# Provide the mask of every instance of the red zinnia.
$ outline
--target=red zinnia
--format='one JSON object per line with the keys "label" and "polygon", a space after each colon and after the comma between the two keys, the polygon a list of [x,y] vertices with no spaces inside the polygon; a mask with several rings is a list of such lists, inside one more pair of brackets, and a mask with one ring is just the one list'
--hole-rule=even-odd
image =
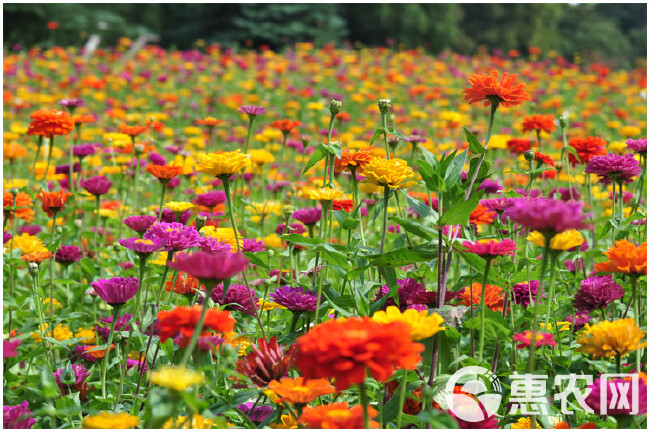
{"label": "red zinnia", "polygon": [[578,155],[578,159],[571,153],[569,153],[569,161],[573,167],[578,163],[585,164],[594,157],[606,155],[607,153],[605,140],[599,137],[588,136],[587,138],[577,138],[571,139],[568,143],[569,146],[573,147]]}
{"label": "red zinnia", "polygon": [[[554,339],[554,335],[549,333],[536,332],[535,336],[536,336],[535,348],[538,348],[542,346],[557,346],[557,343]],[[527,348],[531,345],[532,339],[532,331],[525,331],[525,332],[514,335],[513,340],[521,343],[516,347],[519,349]]]}
{"label": "red zinnia", "polygon": [[413,370],[420,360],[420,352],[424,349],[423,345],[414,342],[403,336],[410,332],[408,323],[394,322],[387,324],[381,324],[367,317],[363,318],[355,318],[331,320],[313,327],[308,333],[298,338],[297,343],[298,348],[297,367],[306,378],[321,378],[336,377],[336,390],[343,390],[363,382],[368,371],[372,377],[381,382],[389,378],[396,368]]}
{"label": "red zinnia", "polygon": [[285,135],[289,134],[293,129],[302,125],[301,121],[290,121],[288,118],[283,120],[277,120],[273,122],[270,126],[277,129],[281,130]]}
{"label": "red zinnia", "polygon": [[525,116],[523,123],[523,131],[524,133],[532,131],[536,131],[550,133],[556,129],[555,120],[554,115],[533,115],[531,116]]}
{"label": "red zinnia", "polygon": [[351,212],[354,208],[354,204],[352,200],[350,199],[340,199],[338,200],[333,200],[333,210],[343,210],[347,212],[347,213]]}
{"label": "red zinnia", "polygon": [[531,149],[531,140],[525,139],[515,139],[508,140],[506,144],[511,154],[517,154],[524,153]]}
{"label": "red zinnia", "polygon": [[465,93],[465,99],[470,103],[480,102],[484,101],[484,107],[489,106],[492,102],[501,104],[505,107],[516,106],[532,99],[526,90],[526,83],[516,82],[517,74],[511,74],[504,72],[500,80],[498,71],[492,70],[489,75],[485,74],[471,74],[468,80],[472,87],[464,89],[462,93]]}
{"label": "red zinnia", "polygon": [[62,135],[68,135],[74,127],[74,121],[71,115],[66,111],[60,111],[52,109],[54,110],[39,110],[32,113],[30,117],[32,120],[28,128],[27,135],[40,135],[48,137]]}
{"label": "red zinnia", "polygon": [[537,152],[533,152],[535,153],[535,161],[551,166],[555,167],[555,163],[554,160],[550,157],[542,153]]}
{"label": "red zinnia", "polygon": [[[179,306],[169,311],[160,311],[157,316],[159,321],[157,325],[159,332],[160,341],[163,343],[168,339],[180,335],[186,338],[190,338],[192,336],[201,314],[202,308],[198,306],[191,307]],[[235,320],[230,316],[230,312],[211,309],[208,309],[205,318],[203,331],[210,330],[220,333],[225,333],[233,331]]]}

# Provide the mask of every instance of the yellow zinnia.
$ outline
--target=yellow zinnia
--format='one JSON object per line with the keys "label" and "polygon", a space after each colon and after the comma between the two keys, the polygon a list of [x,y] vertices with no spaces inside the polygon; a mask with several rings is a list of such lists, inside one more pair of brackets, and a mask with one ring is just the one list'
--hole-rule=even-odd
{"label": "yellow zinnia", "polygon": [[81,329],[77,331],[74,335],[75,338],[82,338],[81,343],[87,344],[91,344],[95,343],[95,339],[96,333],[94,329],[92,328],[85,329],[81,328]]}
{"label": "yellow zinnia", "polygon": [[409,324],[411,328],[411,338],[416,341],[427,338],[445,329],[440,325],[444,323],[444,319],[439,315],[435,313],[430,314],[426,311],[419,311],[412,309],[408,309],[402,313],[398,307],[394,306],[390,306],[384,311],[379,311],[374,313],[372,320],[385,324],[398,321]]}
{"label": "yellow zinnia", "polygon": [[201,157],[199,163],[194,167],[197,172],[210,175],[214,177],[227,178],[244,168],[251,165],[250,159],[238,149],[234,151],[218,153],[210,153]]}
{"label": "yellow zinnia", "polygon": [[176,418],[169,418],[164,424],[162,428],[165,429],[208,429],[212,428],[213,421],[206,418],[194,412],[190,422],[187,416],[179,416]]}
{"label": "yellow zinnia", "polygon": [[178,202],[173,201],[165,203],[164,207],[171,210],[172,212],[177,213],[182,213],[185,211],[194,207],[194,204],[187,202]]}
{"label": "yellow zinnia", "polygon": [[602,321],[597,324],[593,325],[586,324],[582,333],[577,340],[580,346],[578,350],[596,357],[607,357],[624,356],[632,351],[643,348],[647,345],[647,342],[642,342],[646,332],[640,329],[634,322],[634,318],[618,319],[614,322],[606,321]]}
{"label": "yellow zinnia", "polygon": [[415,175],[413,171],[404,160],[395,158],[390,160],[386,160],[382,158],[374,158],[364,167],[364,175],[367,181],[374,184],[391,188],[395,188],[408,187],[417,183],[414,181]]}
{"label": "yellow zinnia", "polygon": [[98,429],[127,429],[135,427],[139,425],[139,418],[125,413],[115,413],[103,412],[97,415],[87,416],[83,421],[83,428]]}
{"label": "yellow zinnia", "polygon": [[312,189],[309,193],[309,198],[313,200],[326,201],[331,201],[342,198],[344,194],[341,190],[333,188],[327,187],[322,187],[324,188]]}
{"label": "yellow zinnia", "polygon": [[[517,420],[517,422],[510,424],[510,429],[532,429],[532,422],[531,418],[526,417],[522,417]],[[541,430],[541,426],[536,421],[536,428]]]}
{"label": "yellow zinnia", "polygon": [[13,245],[13,249],[20,249],[22,255],[26,255],[31,253],[40,252],[46,252],[47,250],[41,239],[35,236],[30,235],[26,233],[24,233],[19,236],[12,237],[13,243],[8,241],[7,245]]}
{"label": "yellow zinnia", "polygon": [[[64,341],[73,338],[73,334],[68,327],[62,324],[58,324],[54,329],[54,339],[58,341]],[[39,325],[37,333],[32,331],[31,336],[36,342],[41,342],[41,326]],[[44,326],[42,329],[43,334],[47,337],[52,337],[52,333],[48,330],[49,324],[44,322]]]}
{"label": "yellow zinnia", "polygon": [[202,384],[204,381],[204,374],[183,367],[165,366],[154,372],[150,375],[150,380],[153,384],[180,392],[185,390],[190,387],[197,384]]}
{"label": "yellow zinnia", "polygon": [[[582,245],[584,240],[580,233],[576,230],[572,229],[557,234],[550,240],[550,249],[558,251],[565,251],[578,246]],[[543,247],[545,239],[543,234],[538,231],[534,231],[526,238],[535,245]]]}
{"label": "yellow zinnia", "polygon": [[269,163],[276,161],[275,160],[274,156],[268,151],[264,149],[257,149],[253,150],[250,150],[249,153],[252,164],[257,165],[261,165]]}

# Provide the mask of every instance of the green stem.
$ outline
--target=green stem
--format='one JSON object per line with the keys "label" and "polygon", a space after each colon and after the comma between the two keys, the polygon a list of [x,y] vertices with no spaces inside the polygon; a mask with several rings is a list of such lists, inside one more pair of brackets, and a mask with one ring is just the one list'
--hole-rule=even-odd
{"label": "green stem", "polygon": [[[568,149],[568,143],[566,133],[566,127],[561,127],[563,141],[564,149],[562,154],[563,158],[564,165],[567,173],[569,190],[570,198],[572,200],[574,199],[573,194],[573,190],[571,181],[570,164],[568,154],[569,150]],[[559,174],[558,177],[559,180]]]}
{"label": "green stem", "polygon": [[[641,163],[642,169],[641,174],[638,179],[635,188],[634,196],[634,200],[635,204],[633,209],[630,214],[634,214],[638,208],[643,195],[643,185],[646,173],[646,158],[641,154]],[[638,192],[638,197],[636,196]]]}
{"label": "green stem", "polygon": [[180,366],[186,365],[196,346],[199,337],[203,329],[207,312],[209,300],[211,298],[211,294],[212,288],[209,288],[210,283],[206,281],[201,281],[200,283],[205,285],[206,289],[206,297],[204,300],[202,311],[198,322],[194,330],[190,341],[188,345],[185,349],[185,351],[181,361]]}
{"label": "green stem", "polygon": [[113,340],[115,327],[120,307],[113,307],[113,311],[111,327],[107,344],[106,352],[102,366],[101,373],[102,398],[106,398],[106,377],[108,366],[108,361],[110,352],[110,348]]}
{"label": "green stem", "polygon": [[[637,326],[639,326],[640,320],[639,294],[638,291],[638,275],[631,275],[632,294],[631,292],[632,297],[634,314],[634,321]],[[640,367],[642,351],[641,349],[636,351],[635,362],[637,372],[641,371]]]}
{"label": "green stem", "polygon": [[45,339],[45,327],[43,315],[42,305],[42,301],[41,297],[39,293],[38,274],[32,276],[35,291],[36,295],[35,301],[36,303],[39,320],[41,337],[44,348],[48,370],[52,373],[52,368],[50,360],[53,356],[51,352],[48,344]]}
{"label": "green stem", "polygon": [[397,429],[401,429],[402,422],[403,408],[406,396],[406,388],[407,374],[407,370],[402,370],[400,386],[399,403],[399,408],[397,422]]}
{"label": "green stem", "polygon": [[[487,151],[491,136],[493,124],[495,116],[499,103],[492,102],[490,111],[488,128],[485,140],[484,147]],[[481,154],[479,161],[474,172],[468,188],[466,193],[465,200],[467,200],[471,194],[474,183],[477,177],[481,166],[487,152]]]}
{"label": "green stem", "polygon": [[160,183],[161,185],[161,194],[159,208],[158,217],[158,221],[161,221],[162,212],[165,199],[166,185],[166,183],[161,181]]}
{"label": "green stem", "polygon": [[533,309],[533,319],[532,323],[531,336],[530,340],[532,341],[529,348],[529,363],[528,365],[529,373],[533,373],[535,366],[535,353],[536,343],[535,343],[539,325],[539,320],[537,310],[541,300],[541,295],[544,285],[544,278],[550,252],[550,247],[551,233],[544,233],[545,241],[540,274],[540,280]]}
{"label": "green stem", "polygon": [[[159,287],[158,295],[156,303],[156,308],[160,305],[162,294],[164,290],[164,286],[166,282],[166,278],[169,270],[169,268],[167,264],[165,264],[165,266]],[[168,251],[167,261],[165,262],[173,261],[173,256],[175,252],[174,250],[169,250],[171,251]],[[145,300],[145,309],[146,307],[146,298]]]}
{"label": "green stem", "polygon": [[37,147],[34,160],[32,165],[31,174],[31,178],[35,179],[36,175],[35,173],[35,169],[40,153],[40,151],[42,147],[44,139],[44,135],[39,135],[38,138]]}
{"label": "green stem", "polygon": [[47,162],[46,168],[44,174],[42,181],[45,181],[46,177],[47,177],[51,160],[54,144],[54,136],[50,134],[49,140],[49,144]]}
{"label": "green stem", "polygon": [[380,246],[380,254],[383,254],[386,236],[387,224],[387,214],[389,197],[390,193],[390,189],[388,186],[384,186],[383,206],[383,215],[382,234],[382,238]]}
{"label": "green stem", "polygon": [[384,139],[386,155],[386,159],[389,160],[391,159],[390,154],[389,146],[388,144],[386,128],[387,128],[387,113],[381,113],[381,117],[382,127],[384,130]]}
{"label": "green stem", "polygon": [[101,199],[100,195],[95,195],[96,201],[95,211],[96,211],[94,218],[94,224],[95,230],[93,238],[93,249],[95,253],[95,258],[98,263],[99,261],[99,252],[97,244],[97,240],[99,228],[99,223],[100,207]]}
{"label": "green stem", "polygon": [[365,382],[361,382],[359,385],[360,400],[363,410],[363,429],[369,429],[369,425],[368,404],[368,398],[367,398]]}
{"label": "green stem", "polygon": [[544,331],[547,331],[551,315],[552,304],[555,298],[555,271],[557,255],[554,251],[551,254],[550,278],[549,281],[550,286],[549,289],[549,295],[546,314],[544,325]]}
{"label": "green stem", "polygon": [[[140,157],[139,152],[136,157],[136,162],[133,189],[134,187],[133,198],[133,202],[132,215],[134,215],[137,207],[138,195],[138,184],[140,169]],[[132,136],[132,143],[135,152],[135,141]]]}
{"label": "green stem", "polygon": [[479,350],[479,362],[482,362],[483,358],[484,343],[485,331],[485,294],[486,286],[492,259],[487,256],[483,278],[481,294],[480,305],[480,309],[481,313],[480,318],[480,327]]}

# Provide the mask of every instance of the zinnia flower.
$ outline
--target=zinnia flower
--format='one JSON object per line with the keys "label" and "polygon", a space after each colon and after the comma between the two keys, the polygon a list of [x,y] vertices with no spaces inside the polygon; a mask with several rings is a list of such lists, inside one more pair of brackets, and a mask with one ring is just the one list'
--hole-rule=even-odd
{"label": "zinnia flower", "polygon": [[237,111],[237,112],[245,114],[252,118],[256,117],[257,115],[261,115],[265,113],[267,111],[264,107],[252,105],[245,105],[240,107]]}
{"label": "zinnia flower", "polygon": [[468,77],[468,82],[473,86],[462,91],[465,95],[465,100],[470,103],[480,102],[484,101],[484,106],[488,107],[491,103],[500,104],[507,108],[513,106],[519,105],[526,101],[531,101],[530,96],[526,90],[526,83],[516,82],[517,74],[510,74],[505,71],[500,79],[497,71],[491,70],[490,75],[484,74],[473,74]]}
{"label": "zinnia flower", "polygon": [[514,252],[517,248],[515,242],[509,239],[505,239],[501,241],[493,240],[479,240],[474,242],[466,241],[462,243],[464,247],[468,248],[467,252],[474,253],[482,257],[495,258],[493,257],[508,255],[514,256]]}
{"label": "zinnia flower", "polygon": [[[299,423],[310,429],[361,429],[364,427],[363,422],[363,408],[360,404],[353,407],[349,407],[347,402],[339,402],[325,405],[320,405],[316,407],[305,407],[298,420]],[[367,407],[369,419],[374,418],[379,414],[373,407]],[[380,424],[373,420],[369,420],[369,427],[372,428],[379,428]]]}
{"label": "zinnia flower", "polygon": [[124,219],[123,223],[130,228],[135,231],[139,234],[143,233],[157,221],[156,216],[138,215],[136,216],[131,216]]}
{"label": "zinnia flower", "polygon": [[444,323],[444,319],[439,315],[435,313],[429,314],[426,310],[418,311],[411,309],[406,309],[403,313],[395,306],[388,306],[385,311],[378,311],[373,314],[372,319],[377,322],[385,324],[393,322],[402,322],[407,324],[411,327],[410,335],[412,340],[416,341],[430,337],[442,330],[444,330],[444,326],[440,325]]}
{"label": "zinnia flower", "polygon": [[120,307],[134,297],[138,290],[139,278],[130,278],[114,277],[110,279],[100,279],[95,282],[92,282],[91,285],[99,297],[113,307]]}
{"label": "zinnia flower", "polygon": [[372,159],[365,165],[364,174],[368,182],[378,185],[391,188],[397,188],[408,187],[417,183],[414,181],[415,175],[412,169],[408,167],[407,162],[401,159],[395,158],[388,160],[378,157]]}
{"label": "zinnia flower", "polygon": [[342,153],[340,158],[335,158],[335,163],[334,168],[336,173],[340,173],[341,171],[354,172],[361,174],[365,166],[373,159],[377,157],[373,150],[369,148],[358,150],[352,150]]}
{"label": "zinnia flower", "polygon": [[66,192],[62,191],[56,192],[47,192],[42,189],[40,194],[36,195],[36,198],[42,202],[42,209],[47,213],[49,217],[52,217],[54,213],[58,213],[62,209],[69,198],[73,194]]}
{"label": "zinnia flower", "polygon": [[215,285],[227,279],[231,278],[238,273],[245,270],[248,264],[248,259],[241,253],[234,253],[222,251],[217,253],[195,252],[191,254],[181,253],[175,257],[175,261],[168,264],[170,268],[182,271],[206,283]]}
{"label": "zinnia flower", "polygon": [[256,386],[263,387],[267,386],[271,381],[280,379],[286,376],[294,363],[297,349],[296,345],[291,346],[285,353],[282,346],[278,344],[275,336],[269,342],[264,339],[259,339],[256,344],[251,345],[251,352],[245,357],[240,358],[237,363],[236,368],[238,372],[250,378]]}
{"label": "zinnia flower", "polygon": [[[408,309],[427,310],[427,305],[436,303],[436,292],[432,291],[427,291],[424,285],[411,278],[397,280],[398,288],[398,295],[399,307],[402,312]],[[388,294],[390,291],[389,285],[384,285],[375,293],[375,302]],[[394,299],[388,296],[382,308],[384,311],[390,306],[396,306]]]}
{"label": "zinnia flower", "polygon": [[74,129],[74,122],[72,116],[67,112],[53,109],[51,110],[38,110],[31,114],[30,118],[32,119],[27,131],[27,135],[41,135],[47,137],[63,135],[67,135]]}
{"label": "zinnia flower", "polygon": [[3,190],[3,205],[4,217],[10,221],[14,215],[20,219],[24,220],[26,222],[31,222],[34,218],[34,211],[30,208],[34,205],[31,198],[28,194],[21,192],[17,192],[15,199],[15,208],[13,208],[14,204],[14,196],[13,194]]}
{"label": "zinnia flower", "polygon": [[41,262],[54,256],[51,252],[47,251],[37,251],[24,255],[22,255],[21,258],[23,261],[40,264]]}
{"label": "zinnia flower", "polygon": [[[627,416],[647,413],[647,375],[643,372],[639,372],[637,378],[638,386],[633,385],[632,381],[633,377],[619,377],[611,378],[605,383],[602,376],[595,379],[586,393],[585,403],[597,414],[604,416]],[[634,410],[632,403],[626,404],[620,404],[621,400],[630,402],[635,400],[638,401],[638,410]],[[605,389],[605,395],[601,393]],[[606,403],[601,404],[601,400]],[[633,394],[636,390],[637,394]]]}
{"label": "zinnia flower", "polygon": [[515,284],[512,288],[513,291],[515,304],[520,304],[527,308],[531,303],[531,298],[533,303],[535,302],[538,288],[539,288],[539,280],[531,280],[530,284],[526,283],[521,283]]}
{"label": "zinnia flower", "polygon": [[[535,335],[536,337],[535,348],[538,348],[542,346],[557,346],[557,343],[554,339],[554,335],[549,333],[536,332]],[[515,334],[512,339],[517,342],[521,342],[517,346],[518,349],[522,349],[527,348],[531,345],[532,341],[532,331],[524,331],[526,332]]]}
{"label": "zinnia flower", "polygon": [[[557,234],[552,237],[550,243],[550,249],[557,251],[565,251],[574,248],[583,244],[584,240],[580,233],[576,230],[572,229]],[[534,231],[526,238],[532,243],[543,248],[545,244],[545,237],[540,231]]]}
{"label": "zinnia flower", "polygon": [[309,192],[309,198],[313,200],[324,201],[332,201],[340,198],[344,195],[342,191],[338,189],[329,187],[324,187],[322,188],[314,189]]}
{"label": "zinnia flower", "polygon": [[211,290],[211,299],[217,304],[225,307],[226,310],[236,310],[252,316],[255,315],[256,305],[259,299],[255,290],[244,285],[238,284],[231,284],[226,291],[225,296],[224,295],[224,284],[218,284]]}
{"label": "zinnia flower", "polygon": [[80,186],[93,195],[98,196],[106,194],[110,189],[113,184],[113,182],[103,176],[97,176],[80,181]]}
{"label": "zinnia flower", "polygon": [[584,229],[592,227],[584,221],[588,215],[582,213],[582,204],[578,202],[566,202],[559,200],[545,198],[535,199],[518,198],[511,201],[511,205],[505,210],[504,214],[513,221],[518,224],[543,233],[557,233],[573,229]]}
{"label": "zinnia flower", "polygon": [[201,237],[194,227],[188,227],[180,223],[175,222],[167,223],[162,221],[151,226],[143,235],[143,239],[148,240],[166,240],[165,250],[181,251],[193,247],[198,246]]}
{"label": "zinnia flower", "polygon": [[604,253],[608,260],[595,265],[596,272],[615,273],[621,273],[641,275],[647,274],[647,243],[645,242],[638,246],[631,243],[624,239],[616,241],[614,246],[612,246]]}
{"label": "zinnia flower", "polygon": [[103,412],[99,414],[88,416],[83,420],[83,428],[96,429],[129,429],[138,426],[140,422],[139,418],[126,413],[117,413]]}
{"label": "zinnia flower", "polygon": [[290,121],[288,118],[283,120],[277,120],[271,123],[270,127],[280,130],[284,135],[288,135],[293,129],[302,125],[301,121]]}
{"label": "zinnia flower", "polygon": [[317,295],[306,288],[298,287],[283,286],[276,289],[276,291],[270,294],[270,298],[278,304],[285,307],[289,310],[294,311],[315,311],[317,304]]}
{"label": "zinnia flower", "polygon": [[[178,306],[170,311],[160,311],[157,315],[158,319],[157,328],[159,332],[160,341],[163,343],[168,339],[180,334],[184,338],[191,338],[201,315],[202,308],[199,306],[190,307],[182,306]],[[233,331],[235,322],[228,311],[221,311],[208,308],[205,318],[203,331],[207,331],[211,330],[222,334]]]}
{"label": "zinnia flower", "polygon": [[606,145],[607,144],[601,137],[595,137],[589,136],[585,138],[577,138],[571,139],[568,143],[568,145],[574,148],[578,156],[578,159],[569,151],[569,161],[573,167],[578,163],[585,164],[595,157],[607,154]]}
{"label": "zinnia flower", "polygon": [[242,169],[251,165],[250,159],[238,149],[234,151],[218,153],[210,153],[202,157],[199,163],[195,166],[195,170],[200,173],[206,174],[223,179],[228,179]]}
{"label": "zinnia flower", "polygon": [[527,139],[519,139],[515,138],[507,141],[506,145],[511,154],[515,155],[518,154],[522,154],[531,149],[532,141]]}
{"label": "zinnia flower", "polygon": [[634,318],[618,319],[614,322],[606,321],[601,321],[594,325],[585,324],[585,328],[577,340],[580,346],[578,350],[596,357],[613,357],[618,356],[622,357],[635,350],[643,348],[648,344],[641,341],[644,339],[646,332],[640,329],[634,322]]}
{"label": "zinnia flower", "polygon": [[641,172],[641,168],[638,161],[632,154],[620,155],[610,153],[606,155],[594,157],[588,162],[584,173],[593,173],[599,176],[599,181],[606,186],[614,181],[618,183],[628,183],[632,182],[634,177],[638,176]]}
{"label": "zinnia flower", "polygon": [[597,309],[606,308],[608,304],[617,299],[623,297],[624,293],[621,285],[617,284],[609,274],[605,276],[596,276],[588,278],[582,281],[577,294],[576,294],[572,304],[579,311],[585,311],[590,312]]}
{"label": "zinnia flower", "polygon": [[12,406],[3,406],[3,429],[30,429],[37,420],[33,418],[33,414],[28,407],[29,403],[26,400],[19,404]]}
{"label": "zinnia flower", "polygon": [[9,358],[18,356],[18,350],[17,352],[18,347],[22,344],[22,340],[18,339],[12,339],[14,340],[7,339],[3,339],[3,358]]}
{"label": "zinnia flower", "polygon": [[308,333],[298,338],[297,343],[298,348],[297,367],[306,378],[322,378],[335,377],[337,390],[344,390],[354,384],[363,383],[367,370],[372,377],[381,382],[389,378],[396,367],[411,370],[416,367],[420,359],[419,353],[424,349],[422,345],[404,338],[404,334],[411,334],[410,326],[401,322],[394,322],[387,324],[381,324],[369,318],[350,318],[343,320],[331,320],[313,327]]}
{"label": "zinnia flower", "polygon": [[192,386],[203,383],[205,379],[203,374],[189,369],[185,367],[167,366],[163,366],[151,374],[150,379],[151,383],[162,387],[169,388],[178,392],[181,392]]}
{"label": "zinnia flower", "polygon": [[166,183],[175,177],[183,173],[183,167],[172,164],[173,165],[149,165],[146,167],[146,171],[158,179],[162,183]]}
{"label": "zinnia flower", "polygon": [[[187,273],[183,272],[179,272],[176,282],[173,288],[173,292],[178,294],[185,295],[193,295],[195,291],[199,287],[199,283],[198,279],[191,277]],[[165,284],[165,289],[168,291],[172,291],[173,276],[170,276],[168,280]]]}
{"label": "zinnia flower", "polygon": [[306,380],[301,376],[296,378],[282,378],[278,381],[274,380],[268,383],[268,388],[280,397],[277,402],[284,402],[294,404],[307,404],[313,401],[317,398],[324,395],[334,393],[336,389],[325,379],[318,379]]}
{"label": "zinnia flower", "polygon": [[125,124],[120,124],[119,127],[119,132],[128,135],[133,138],[145,132],[146,132],[147,128],[146,126],[129,126]]}
{"label": "zinnia flower", "polygon": [[555,120],[554,115],[534,115],[530,116],[526,116],[523,121],[522,130],[524,133],[532,131],[540,132],[543,131],[549,134],[556,129]]}
{"label": "zinnia flower", "polygon": [[[504,296],[503,290],[499,287],[494,285],[486,284],[485,287],[485,305],[492,310],[501,312],[503,308]],[[460,303],[466,306],[475,305],[477,306],[481,304],[482,283],[473,283],[471,288],[466,286],[459,294]],[[470,293],[471,295],[471,301],[470,298]]]}
{"label": "zinnia flower", "polygon": [[647,140],[648,139],[645,138],[636,140],[632,139],[628,139],[626,142],[628,150],[629,149],[637,153],[645,155],[647,152]]}
{"label": "zinnia flower", "polygon": [[157,239],[151,240],[136,238],[120,239],[119,238],[118,243],[122,246],[137,253],[141,257],[147,257],[153,253],[159,251],[165,247],[166,243],[166,239]]}
{"label": "zinnia flower", "polygon": [[291,216],[304,224],[308,226],[313,225],[320,221],[321,217],[321,209],[314,207],[307,207],[295,211]]}
{"label": "zinnia flower", "polygon": [[83,365],[79,364],[73,364],[72,368],[74,379],[74,384],[63,384],[61,380],[64,370],[65,369],[59,369],[53,374],[57,383],[57,384],[62,391],[64,395],[65,395],[73,391],[77,392],[82,390],[84,385],[84,381],[91,375],[88,371]]}

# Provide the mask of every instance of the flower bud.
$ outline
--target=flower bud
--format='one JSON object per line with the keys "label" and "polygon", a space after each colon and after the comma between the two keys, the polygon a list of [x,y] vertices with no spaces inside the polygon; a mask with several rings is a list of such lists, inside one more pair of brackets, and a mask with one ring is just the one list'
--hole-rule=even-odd
{"label": "flower bud", "polygon": [[38,264],[34,262],[30,262],[28,265],[29,272],[32,277],[37,277],[37,276],[39,272],[39,266]]}
{"label": "flower bud", "polygon": [[563,163],[559,161],[557,162],[555,162],[555,167],[557,172],[560,173],[563,169]]}
{"label": "flower bud", "polygon": [[55,232],[58,234],[62,234],[63,230],[63,227],[59,225],[58,224],[55,228]]}
{"label": "flower bud", "polygon": [[122,248],[122,247],[118,242],[114,242],[112,246],[115,252],[119,252]]}
{"label": "flower bud", "polygon": [[526,161],[530,162],[534,161],[535,157],[535,153],[533,151],[529,150],[524,153],[524,157],[526,160]]}
{"label": "flower bud", "polygon": [[10,194],[11,192],[14,196],[15,195],[19,193],[19,189],[16,187],[14,187],[10,189]]}
{"label": "flower bud", "polygon": [[142,155],[144,152],[144,146],[141,144],[139,143],[135,145],[133,150],[135,155],[138,156]]}
{"label": "flower bud", "polygon": [[558,120],[560,127],[564,129],[565,128],[568,126],[568,118],[564,114],[558,116]]}
{"label": "flower bud", "polygon": [[341,111],[342,107],[342,102],[337,100],[332,99],[330,103],[329,108],[331,114],[334,115],[338,114]]}
{"label": "flower bud", "polygon": [[207,221],[207,217],[202,215],[200,215],[196,217],[195,223],[197,231],[200,231],[205,225]]}
{"label": "flower bud", "polygon": [[389,99],[380,99],[378,102],[378,106],[381,113],[381,114],[385,114],[388,113],[391,108],[391,100]]}
{"label": "flower bud", "polygon": [[285,219],[289,219],[293,213],[294,211],[294,207],[290,205],[287,205],[282,208],[282,210],[283,214],[285,218]]}
{"label": "flower bud", "polygon": [[82,219],[76,219],[74,220],[74,224],[77,228],[81,228],[82,227],[82,223],[83,223]]}

